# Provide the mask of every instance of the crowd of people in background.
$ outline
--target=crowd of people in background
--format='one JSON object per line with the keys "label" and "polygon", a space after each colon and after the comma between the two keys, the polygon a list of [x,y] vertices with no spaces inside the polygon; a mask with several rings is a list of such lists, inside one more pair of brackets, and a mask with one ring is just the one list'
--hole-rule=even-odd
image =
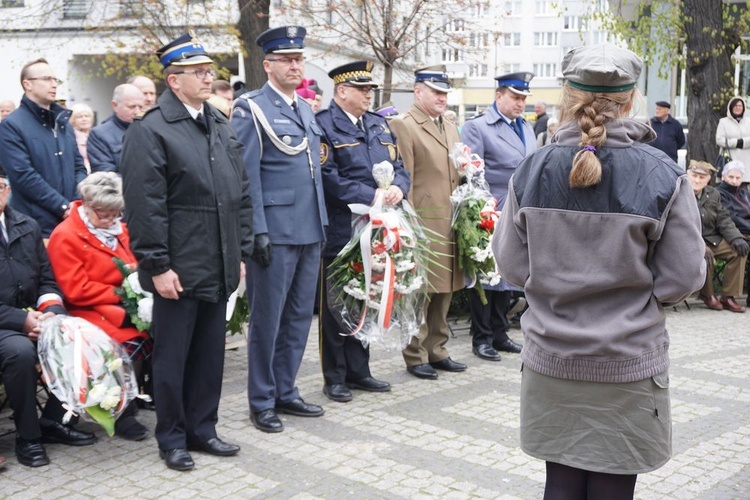
{"label": "crowd of people in background", "polygon": [[[218,438],[216,427],[223,369],[226,299],[245,278],[251,314],[248,331],[248,398],[251,423],[262,432],[283,432],[279,413],[303,417],[322,417],[325,408],[305,402],[295,384],[310,329],[317,289],[323,394],[333,402],[349,403],[357,391],[388,392],[392,386],[369,372],[369,349],[353,336],[340,335],[344,328],[329,304],[328,266],[352,236],[350,203],[396,205],[407,198],[418,211],[430,211],[423,224],[442,239],[431,243],[437,256],[430,273],[423,326],[403,352],[406,371],[419,379],[438,380],[440,371],[463,372],[468,366],[449,357],[447,316],[453,294],[468,285],[457,264],[450,195],[462,180],[449,160],[453,144],[463,142],[486,162],[486,181],[502,215],[495,250],[503,280],[486,288],[486,304],[473,288],[468,295],[473,355],[497,363],[503,353],[520,354],[525,364],[522,393],[522,444],[528,452],[548,461],[548,488],[581,488],[570,478],[583,471],[630,475],[628,481],[606,481],[604,491],[633,490],[636,473],[660,467],[669,455],[668,421],[648,422],[659,449],[624,469],[591,466],[604,456],[587,454],[585,441],[572,462],[538,439],[539,426],[557,414],[539,390],[562,396],[582,387],[593,394],[599,384],[636,382],[635,390],[648,399],[666,383],[663,313],[657,306],[677,303],[701,286],[699,298],[711,309],[741,313],[750,237],[749,171],[750,129],[743,98],[732,98],[716,132],[716,142],[732,154],[716,189],[709,184],[716,171],[710,163],[693,158],[686,174],[677,170],[677,151],[686,144],[681,124],[670,115],[670,103],[660,100],[648,125],[627,119],[638,94],[632,90],[640,72],[640,59],[625,49],[597,51],[598,46],[565,55],[567,77],[559,117],[548,115],[546,102],[534,104],[535,122],[524,119],[533,73],[521,72],[497,76],[495,98],[485,112],[459,125],[446,100],[453,84],[443,66],[414,69],[414,104],[400,115],[390,102],[372,112],[373,63],[361,60],[330,69],[334,95],[326,107],[317,81],[304,78],[304,27],[286,26],[267,30],[258,39],[268,83],[250,92],[217,78],[213,59],[190,33],[157,50],[167,90],[157,97],[155,82],[139,75],[113,88],[110,116],[95,126],[92,108],[80,103],[67,110],[55,100],[60,80],[46,59],[31,60],[19,72],[23,95],[17,109],[12,101],[0,101],[0,273],[15,278],[0,285],[0,367],[17,428],[15,452],[19,462],[32,468],[50,463],[43,443],[94,444],[96,436],[75,429],[75,421],[63,423],[61,404],[51,395],[40,419],[35,410],[36,362],[34,346],[42,319],[63,312],[92,321],[128,350],[142,391],[153,395],[159,453],[169,468],[186,471],[195,467],[190,450],[230,457],[241,449]],[[584,249],[550,245],[562,222],[591,245],[585,211],[605,211],[607,196],[631,208],[658,198],[672,211],[655,212],[650,204],[640,207],[646,219],[677,227],[682,216],[684,233],[670,234],[649,225],[642,240],[627,242],[634,273],[605,279],[597,272],[577,281],[600,293],[579,300],[608,305],[599,318],[557,299],[583,293],[553,280],[554,273],[592,268],[577,261],[591,257]],[[657,327],[642,327],[658,359],[638,373],[597,373],[584,356],[600,354],[593,342],[583,357],[573,356],[568,372],[554,364],[571,353],[550,343],[543,331],[556,324],[562,347],[571,341],[557,311],[570,306],[570,317],[606,329],[627,353],[627,334],[609,321],[641,299],[651,304]],[[114,291],[123,281],[112,257],[138,268],[143,288],[155,293],[152,334],[136,329]],[[133,402],[117,421],[116,436],[140,441],[149,435]],[[524,316],[525,346],[509,337],[513,302],[525,293],[531,311]],[[644,266],[647,241],[680,254],[680,269],[649,254],[649,272]],[[388,189],[377,187],[371,167],[382,160],[392,163],[396,177]],[[609,284],[641,279],[631,285],[646,294],[618,302]],[[585,62],[598,57],[604,67],[622,65],[616,86]],[[552,203],[572,218],[543,210],[527,220],[519,215]],[[715,294],[715,260],[725,260],[720,295]],[[648,190],[646,199],[626,199],[632,184]],[[642,437],[627,436],[618,452],[626,455],[629,444],[642,445]],[[579,422],[560,431],[561,440],[581,431]],[[549,193],[534,182],[562,178]],[[600,273],[614,272],[615,263],[602,256]],[[615,228],[604,246],[624,244]],[[581,195],[599,184],[605,194]],[[548,274],[527,269],[537,261]]]}

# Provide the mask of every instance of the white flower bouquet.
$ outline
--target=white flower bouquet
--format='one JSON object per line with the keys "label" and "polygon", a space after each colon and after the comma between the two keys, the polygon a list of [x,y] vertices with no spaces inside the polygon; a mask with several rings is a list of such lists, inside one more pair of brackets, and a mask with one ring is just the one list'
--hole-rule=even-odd
{"label": "white flower bouquet", "polygon": [[477,154],[472,154],[470,148],[462,143],[456,143],[451,153],[451,159],[454,166],[467,181],[455,189],[451,195],[453,210],[452,226],[456,235],[459,268],[464,271],[469,282],[468,287],[476,289],[483,304],[487,303],[482,285],[496,286],[502,278],[496,270],[496,264],[490,245],[499,213],[495,211],[497,202],[490,192],[484,176],[484,162]]}
{"label": "white flower bouquet", "polygon": [[66,422],[72,414],[87,416],[102,426],[110,436],[114,434],[114,422],[127,405],[138,396],[138,389],[132,366],[125,350],[98,327],[82,319],[58,314],[42,322],[38,346],[38,353],[43,375],[51,392],[62,401],[68,411]]}
{"label": "white flower bouquet", "polygon": [[[338,333],[345,335],[354,335],[366,346],[374,342],[380,343],[386,347],[403,349],[418,332],[423,319],[428,252],[426,239],[420,221],[405,199],[400,206],[384,206],[379,201],[371,206],[353,204],[349,206],[356,218],[353,223],[353,237],[339,253],[331,265],[328,277],[328,300],[331,311],[347,331]],[[373,176],[381,189],[387,189],[393,181],[393,166],[386,161],[373,166]]]}
{"label": "white flower bouquet", "polygon": [[129,315],[132,323],[139,331],[149,332],[151,326],[153,306],[153,294],[144,290],[139,283],[138,272],[134,270],[121,259],[114,257],[113,261],[123,276],[123,281],[122,286],[114,290],[122,300],[123,306]]}

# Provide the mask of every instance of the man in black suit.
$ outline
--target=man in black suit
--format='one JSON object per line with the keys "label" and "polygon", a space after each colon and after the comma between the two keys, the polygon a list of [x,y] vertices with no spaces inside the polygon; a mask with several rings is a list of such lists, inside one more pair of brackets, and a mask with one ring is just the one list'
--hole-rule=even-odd
{"label": "man in black suit", "polygon": [[36,417],[36,394],[38,375],[36,365],[38,361],[35,343],[40,333],[40,323],[46,318],[66,312],[62,300],[62,295],[55,281],[43,243],[39,226],[34,220],[11,209],[7,204],[11,191],[5,172],[0,165],[0,363],[5,391],[14,414],[14,420],[17,432],[15,450],[18,462],[31,468],[50,464],[43,443],[60,443],[77,446],[93,444],[96,440],[93,434],[79,431],[71,426],[60,423],[65,413],[60,402],[54,395],[50,394],[41,417]]}

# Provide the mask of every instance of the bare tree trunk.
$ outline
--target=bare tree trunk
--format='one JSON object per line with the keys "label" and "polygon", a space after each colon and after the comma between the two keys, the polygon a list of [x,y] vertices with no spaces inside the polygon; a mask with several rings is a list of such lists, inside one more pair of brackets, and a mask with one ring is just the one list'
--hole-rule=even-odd
{"label": "bare tree trunk", "polygon": [[733,80],[734,68],[731,57],[740,40],[734,33],[725,34],[722,16],[722,0],[684,0],[684,12],[687,54],[686,62],[688,90],[687,109],[689,134],[688,139],[688,158],[713,162],[719,152],[715,142],[715,135],[719,119],[726,115],[726,106],[733,93]]}
{"label": "bare tree trunk", "polygon": [[381,102],[377,104],[381,105],[386,102],[390,101],[391,97],[392,82],[393,76],[393,69],[392,65],[388,64],[384,64],[384,76],[382,98]]}
{"label": "bare tree trunk", "polygon": [[269,16],[270,0],[238,0],[240,12],[240,18],[238,25],[242,45],[245,55],[244,59],[246,86],[249,90],[260,88],[264,85],[267,79],[262,63],[264,56],[263,52],[255,43],[256,37],[269,27]]}

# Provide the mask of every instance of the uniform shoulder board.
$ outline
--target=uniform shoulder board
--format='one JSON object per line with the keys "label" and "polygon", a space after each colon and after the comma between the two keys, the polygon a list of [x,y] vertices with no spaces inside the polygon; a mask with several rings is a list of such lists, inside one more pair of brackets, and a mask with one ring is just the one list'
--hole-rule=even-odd
{"label": "uniform shoulder board", "polygon": [[468,120],[472,120],[480,117],[484,115],[485,113],[484,111],[480,113],[468,119]]}
{"label": "uniform shoulder board", "polygon": [[150,108],[137,114],[134,118],[136,120],[140,120],[148,114],[153,112],[158,109],[159,109],[159,104],[155,104]]}
{"label": "uniform shoulder board", "polygon": [[249,99],[253,99],[261,94],[261,89],[257,89],[245,93],[240,96],[240,98]]}

